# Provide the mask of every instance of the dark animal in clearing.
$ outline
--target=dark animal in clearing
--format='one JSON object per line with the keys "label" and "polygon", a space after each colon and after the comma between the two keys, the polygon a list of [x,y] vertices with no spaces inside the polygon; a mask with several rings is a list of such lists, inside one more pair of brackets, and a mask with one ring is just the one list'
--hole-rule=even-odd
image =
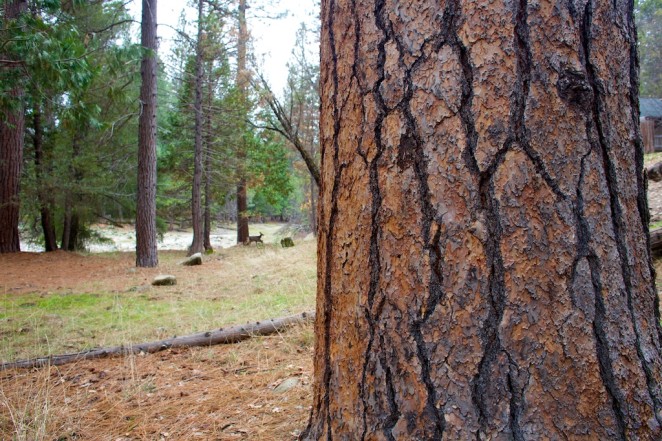
{"label": "dark animal in clearing", "polygon": [[263,243],[262,239],[263,233],[260,232],[260,234],[256,236],[250,236],[248,237],[248,241],[244,244],[249,245],[253,242],[259,243]]}

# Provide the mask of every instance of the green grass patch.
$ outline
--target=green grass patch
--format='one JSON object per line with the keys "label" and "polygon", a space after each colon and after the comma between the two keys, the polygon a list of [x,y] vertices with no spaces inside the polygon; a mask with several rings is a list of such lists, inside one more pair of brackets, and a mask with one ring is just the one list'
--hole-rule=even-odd
{"label": "green grass patch", "polygon": [[237,302],[230,298],[216,299],[197,299],[187,296],[160,298],[144,295],[107,293],[56,295],[45,298],[30,295],[13,298],[5,296],[0,299],[0,329],[1,343],[0,357],[5,361],[22,358],[84,350],[89,348],[131,344],[209,330],[216,327],[273,317],[308,308],[313,293],[302,290],[289,293],[266,290]]}

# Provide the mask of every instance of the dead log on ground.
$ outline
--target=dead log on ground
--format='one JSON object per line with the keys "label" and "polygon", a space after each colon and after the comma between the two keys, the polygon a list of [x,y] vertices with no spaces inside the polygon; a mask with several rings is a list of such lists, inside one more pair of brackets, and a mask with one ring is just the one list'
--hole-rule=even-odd
{"label": "dead log on ground", "polygon": [[77,353],[49,356],[0,364],[0,371],[9,369],[26,368],[61,365],[82,360],[103,358],[123,355],[145,353],[153,353],[171,348],[205,346],[236,343],[252,337],[272,334],[283,330],[292,325],[314,320],[315,312],[304,312],[304,313],[280,318],[223,328],[217,330],[157,341],[125,346],[120,346],[94,349]]}

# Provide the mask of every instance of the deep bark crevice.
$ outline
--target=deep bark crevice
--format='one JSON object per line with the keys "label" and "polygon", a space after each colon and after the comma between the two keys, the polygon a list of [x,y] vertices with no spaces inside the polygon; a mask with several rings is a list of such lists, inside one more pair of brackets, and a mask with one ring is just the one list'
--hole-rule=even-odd
{"label": "deep bark crevice", "polygon": [[[589,156],[593,153],[593,149],[591,149],[581,158],[580,165],[580,171],[575,198],[573,205],[573,210],[575,215],[576,225],[576,235],[577,239],[575,255],[569,277],[568,286],[574,287],[578,275],[577,270],[581,260],[592,254],[589,249],[590,235],[590,228],[584,214],[584,203],[582,189],[584,182],[586,171],[586,162]],[[569,294],[573,308],[581,308],[578,303],[576,293],[572,287]],[[590,131],[587,124],[587,133]]]}
{"label": "deep bark crevice", "polygon": [[411,326],[411,332],[416,343],[416,351],[421,367],[421,376],[427,392],[427,408],[434,421],[435,427],[434,438],[442,439],[445,428],[445,421],[442,409],[437,409],[437,392],[431,377],[431,357],[423,336],[422,327],[426,324],[439,303],[444,298],[443,287],[443,257],[439,245],[442,229],[438,229],[431,241],[431,229],[437,220],[434,208],[431,201],[432,197],[428,182],[427,162],[425,158],[423,142],[416,130],[414,118],[409,107],[409,103],[413,94],[413,86],[411,82],[411,77],[409,73],[405,78],[406,83],[405,104],[404,112],[408,127],[415,141],[411,147],[413,147],[413,167],[417,178],[422,206],[423,217],[422,222],[422,230],[424,243],[423,250],[429,255],[430,275],[427,300],[422,306]]}
{"label": "deep bark crevice", "polygon": [[472,400],[478,412],[479,425],[483,432],[492,418],[487,409],[487,401],[489,397],[489,387],[492,380],[491,373],[491,368],[499,353],[503,351],[499,335],[499,327],[502,321],[506,300],[506,294],[504,288],[504,277],[505,271],[500,247],[500,243],[502,235],[501,226],[498,219],[499,205],[495,197],[494,185],[491,179],[482,181],[480,191],[485,197],[486,208],[484,209],[489,239],[485,245],[486,256],[490,270],[488,278],[488,286],[489,294],[488,299],[489,309],[488,316],[484,323],[480,336],[484,349],[483,355],[478,365],[478,372],[471,381],[472,391]]}
{"label": "deep bark crevice", "polygon": [[[393,108],[389,108],[379,90],[385,78],[385,42],[394,41],[398,50],[400,65],[405,66],[405,46],[387,23],[382,10],[384,3],[380,2],[376,11],[377,25],[386,37],[380,44],[379,51],[380,78],[375,87],[380,114],[378,129],[378,158],[383,148],[381,140],[381,126],[385,115],[392,111],[398,110],[403,113],[406,132],[401,138],[398,154],[398,165],[403,170],[411,166],[415,174],[420,196],[422,219],[423,250],[429,254],[431,272],[427,299],[412,321],[409,330],[416,344],[416,352],[421,368],[421,378],[425,388],[427,397],[426,410],[434,425],[434,439],[442,439],[445,428],[445,422],[442,411],[436,407],[437,393],[431,378],[431,358],[421,330],[443,297],[442,286],[443,280],[441,266],[443,259],[439,251],[440,229],[431,241],[432,227],[437,220],[428,181],[427,162],[425,158],[424,144],[416,125],[416,119],[412,113],[411,106],[414,90],[412,73],[420,63],[426,59],[425,54],[415,60],[410,69],[407,69],[403,77],[404,86],[403,97]],[[400,412],[395,408],[389,420],[395,425]],[[423,48],[431,41],[439,40],[440,34],[427,39],[423,44]],[[386,432],[387,437],[392,438],[391,425]],[[378,184],[376,166],[374,178]],[[378,219],[373,217],[373,226]],[[376,244],[375,237],[371,243]],[[388,373],[390,368],[386,367]]]}
{"label": "deep bark crevice", "polygon": [[[510,395],[509,409],[510,427],[512,437],[516,441],[524,441],[525,439],[520,424],[520,418],[524,404],[524,397],[523,388],[518,387],[516,378],[513,372],[509,371],[507,378],[507,385]],[[519,368],[513,360],[509,359],[510,370],[512,370],[519,374]]]}
{"label": "deep bark crevice", "polygon": [[[416,177],[420,198],[422,217],[422,228],[423,250],[429,255],[430,275],[428,286],[428,297],[421,307],[411,325],[410,331],[416,344],[416,352],[421,368],[421,377],[427,393],[427,410],[434,423],[434,439],[442,439],[445,429],[445,421],[442,409],[437,408],[437,392],[431,377],[431,356],[424,339],[422,328],[428,321],[439,303],[444,298],[443,287],[443,256],[439,247],[441,235],[441,229],[437,229],[433,236],[432,229],[436,222],[442,222],[437,217],[432,201],[432,196],[428,181],[428,163],[425,157],[424,142],[416,125],[416,120],[411,109],[411,101],[413,97],[414,89],[412,74],[418,63],[426,57],[422,56],[415,61],[411,68],[404,74],[404,93],[403,98],[399,106],[405,118],[407,133],[401,140],[401,159],[408,159],[401,161],[404,165],[410,162]],[[398,42],[401,62],[404,66],[404,46]]]}
{"label": "deep bark crevice", "polygon": [[[600,262],[594,251],[590,249],[591,229],[584,213],[584,199],[582,191],[586,172],[586,161],[593,152],[594,146],[582,157],[574,207],[576,222],[576,228],[577,244],[576,255],[572,268],[569,287],[575,286],[578,265],[582,259],[586,259],[589,267],[594,298],[594,314],[591,321],[595,342],[600,377],[610,400],[620,439],[627,440],[625,417],[622,410],[624,404],[623,397],[614,378],[614,369],[609,353],[609,346],[607,336],[609,332],[605,317],[606,311],[602,294],[603,288],[600,276]],[[577,308],[576,294],[572,288],[570,293],[573,306]],[[587,123],[587,134],[591,131],[590,119]]]}
{"label": "deep bark crevice", "polygon": [[[365,386],[369,383],[366,381],[369,364],[374,345],[378,315],[374,315],[374,304],[379,285],[381,270],[381,264],[379,254],[379,241],[381,234],[381,230],[379,222],[379,213],[382,203],[382,198],[379,186],[379,176],[378,165],[384,149],[382,141],[381,131],[386,113],[386,106],[379,90],[385,78],[385,71],[386,53],[385,46],[388,39],[382,15],[385,1],[381,0],[375,2],[375,16],[377,27],[382,31],[383,36],[378,45],[378,78],[373,87],[372,92],[378,107],[374,131],[376,150],[376,155],[369,164],[369,187],[372,200],[371,211],[371,234],[369,255],[370,281],[367,296],[367,309],[365,313],[367,320],[369,336],[363,363],[361,388],[359,395],[363,405],[363,431],[360,439],[364,440],[368,433],[367,410],[368,406]],[[378,314],[381,314],[381,305],[378,309]]]}
{"label": "deep bark crevice", "polygon": [[598,360],[600,376],[611,401],[619,435],[619,439],[624,440],[628,439],[626,432],[626,424],[624,412],[623,413],[624,401],[623,396],[614,377],[614,370],[609,351],[608,333],[606,319],[606,310],[602,296],[602,284],[600,276],[600,264],[598,258],[594,255],[589,255],[587,258],[589,265],[595,297],[595,316],[592,324],[595,337],[596,347],[596,353]]}
{"label": "deep bark crevice", "polygon": [[[662,400],[656,390],[658,388],[652,371],[642,349],[641,333],[634,308],[633,299],[632,272],[628,263],[629,254],[625,236],[627,232],[623,211],[618,195],[620,194],[619,181],[616,165],[611,157],[612,149],[605,128],[610,122],[604,120],[604,97],[605,91],[596,69],[591,60],[592,52],[591,40],[592,36],[594,2],[590,0],[585,6],[584,15],[581,25],[581,40],[587,77],[592,89],[592,121],[598,136],[600,152],[602,157],[602,165],[610,200],[611,216],[612,227],[620,260],[621,271],[627,299],[627,306],[636,341],[636,350],[641,366],[646,378],[648,393],[653,405],[656,420],[662,427]],[[660,336],[659,321],[657,327]]]}
{"label": "deep bark crevice", "polygon": [[[379,275],[379,269],[374,269],[375,263],[379,266],[378,250],[373,248],[373,244],[376,246],[379,231],[375,228],[377,217],[374,203],[371,209],[371,243],[368,266],[371,270],[371,277],[367,297],[367,306],[363,311],[369,331],[369,337],[364,356],[358,395],[363,410],[362,421],[361,441],[363,441],[368,432],[367,421],[367,413],[368,403],[365,394],[365,388],[368,366],[374,343],[375,327],[375,322],[372,317],[373,304],[377,283],[374,278]],[[352,81],[355,81],[361,97],[371,94],[373,90],[367,90],[362,83],[358,68],[360,64],[359,56],[361,28],[360,21],[355,13],[354,18],[354,62],[352,68]],[[363,136],[359,136],[356,150],[364,165],[371,170],[367,153],[363,151]],[[373,197],[372,189],[376,188],[378,197],[381,205],[378,182],[372,180],[372,174],[369,183]],[[365,115],[366,111],[364,103],[361,99],[362,133],[365,126]],[[356,11],[356,0],[351,0],[352,11]],[[382,156],[379,151],[375,160]]]}
{"label": "deep bark crevice", "polygon": [[[383,430],[384,434],[389,441],[396,441],[392,431],[399,419],[401,415],[396,398],[396,391],[393,382],[393,375],[389,366],[386,362],[385,357],[382,355],[385,374],[387,400],[390,412],[386,417]],[[382,354],[384,354],[385,344],[383,336],[380,339]]]}

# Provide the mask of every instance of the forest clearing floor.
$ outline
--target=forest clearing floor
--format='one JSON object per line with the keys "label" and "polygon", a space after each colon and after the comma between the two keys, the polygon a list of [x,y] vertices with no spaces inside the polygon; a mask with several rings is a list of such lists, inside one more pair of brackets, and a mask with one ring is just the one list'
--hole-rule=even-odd
{"label": "forest clearing floor", "polygon": [[[0,371],[0,439],[5,440],[230,440],[292,440],[305,427],[311,403],[310,388],[314,337],[312,324],[304,324],[272,336],[253,338],[239,344],[168,350],[154,354],[125,356],[36,369]],[[296,247],[284,249],[268,236],[265,244],[218,249],[198,267],[185,267],[178,264],[185,256],[185,251],[161,251],[159,269],[136,269],[134,252],[83,254],[61,252],[0,255],[0,361],[79,351],[85,349],[150,341],[314,310],[316,270],[316,242],[295,237]],[[149,284],[157,274],[177,275],[178,284],[170,287],[153,287]]]}

